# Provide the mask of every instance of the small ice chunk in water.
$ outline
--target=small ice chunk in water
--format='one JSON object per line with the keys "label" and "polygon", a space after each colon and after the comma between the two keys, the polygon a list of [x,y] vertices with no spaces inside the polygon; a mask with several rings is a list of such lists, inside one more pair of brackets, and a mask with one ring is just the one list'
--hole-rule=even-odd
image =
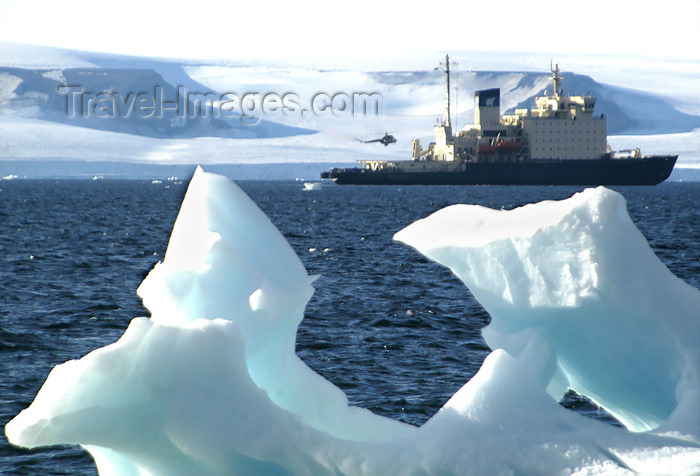
{"label": "small ice chunk in water", "polygon": [[319,182],[305,182],[303,190],[306,191],[318,191],[322,190],[322,184]]}

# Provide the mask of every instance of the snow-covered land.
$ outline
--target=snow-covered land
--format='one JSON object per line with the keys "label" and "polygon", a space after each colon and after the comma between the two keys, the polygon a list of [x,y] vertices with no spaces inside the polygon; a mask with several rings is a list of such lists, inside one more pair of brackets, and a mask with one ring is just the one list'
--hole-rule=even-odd
{"label": "snow-covered land", "polygon": [[[318,163],[350,164],[359,159],[405,159],[411,156],[411,139],[418,138],[425,143],[433,139],[432,126],[444,107],[444,73],[431,69],[441,58],[427,58],[421,69],[402,71],[327,70],[290,66],[183,61],[133,57],[3,43],[0,55],[0,175],[34,175],[41,172],[43,161],[69,161],[87,164],[86,175],[98,174],[100,161],[134,164],[233,164]],[[693,95],[700,77],[700,67],[693,64],[663,65],[682,70],[640,75],[641,66],[626,74],[615,65],[618,76],[612,76],[609,69],[583,62],[561,58],[565,91],[577,94],[589,92],[597,98],[596,112],[606,114],[611,146],[622,149],[641,146],[646,153],[680,153],[677,168],[700,167],[700,101]],[[158,117],[140,117],[132,112],[129,116],[101,117],[93,112],[89,117],[65,115],[69,95],[56,89],[63,84],[75,86],[127,102],[129,93],[147,92],[152,95],[158,86],[166,100],[184,97],[184,92],[244,95],[248,93],[294,93],[305,109],[317,93],[378,93],[382,99],[380,115],[365,115],[262,112],[259,107],[253,114],[255,121],[244,122],[236,115],[224,117],[182,117],[171,110]],[[533,98],[550,86],[547,59],[534,70],[530,59],[510,56],[495,58],[466,55],[453,76],[453,119],[458,125],[473,121],[473,90],[494,87],[502,88],[502,111],[533,104]],[[379,137],[389,130],[399,141],[390,147],[356,141]],[[601,80],[584,70],[568,73],[578,63],[602,76]],[[104,116],[115,109],[102,103]]]}
{"label": "snow-covered land", "polygon": [[[135,108],[136,95],[143,92],[155,97],[155,88],[159,88],[158,95],[176,104],[188,101],[189,110],[195,109],[192,98],[186,98],[176,85],[171,84],[153,69],[121,68],[63,68],[46,70],[0,67],[0,106],[7,111],[22,117],[40,119],[47,122],[147,137],[163,138],[176,137],[187,138],[200,137],[255,138],[308,134],[312,131],[262,121],[254,127],[247,127],[237,118],[197,116],[177,114],[173,109],[165,109],[160,113],[148,111],[139,116]],[[75,87],[95,95],[106,92],[121,92],[121,96],[113,99],[123,102],[115,106],[109,93],[102,98],[108,100],[103,110],[78,103],[70,91],[61,91],[65,88]]]}
{"label": "snow-covered land", "polygon": [[[455,271],[493,317],[483,334],[493,350],[477,373],[423,427],[415,428],[348,405],[344,393],[307,367],[294,353],[295,334],[313,290],[312,280],[287,242],[251,200],[228,179],[198,169],[187,192],[163,261],[154,268],[137,290],[152,317],[134,319],[120,341],[54,368],[33,403],[5,427],[10,442],[28,447],[66,443],[81,444],[95,457],[101,476],[254,475],[363,475],[698,474],[700,454],[700,292],[670,274],[627,215],[623,196],[604,188],[589,189],[560,202],[544,202],[505,212],[464,205],[450,206],[402,230],[394,237]],[[592,399],[613,413],[628,428],[617,428],[576,414],[556,404],[568,387]]]}

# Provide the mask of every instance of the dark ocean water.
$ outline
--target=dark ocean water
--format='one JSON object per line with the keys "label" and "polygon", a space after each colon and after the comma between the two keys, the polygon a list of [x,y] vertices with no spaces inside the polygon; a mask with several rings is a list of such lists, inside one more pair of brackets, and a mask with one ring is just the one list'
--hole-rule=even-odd
{"label": "dark ocean water", "polygon": [[[345,390],[351,402],[387,416],[418,425],[435,413],[478,369],[488,352],[479,330],[489,322],[489,316],[450,272],[391,239],[394,233],[416,220],[453,203],[474,203],[506,209],[545,199],[562,199],[581,189],[576,187],[382,187],[327,186],[317,192],[304,192],[299,182],[245,182],[240,185],[268,215],[294,247],[311,274],[321,274],[298,335],[297,353],[313,368]],[[3,425],[31,402],[53,366],[119,339],[132,317],[147,315],[134,291],[147,273],[163,254],[187,184],[120,181],[13,181],[0,183],[0,418]],[[674,183],[650,187],[618,187],[628,201],[629,212],[658,255],[672,272],[694,286],[700,288],[700,183]],[[77,446],[28,451],[10,447],[3,434],[0,440],[0,475],[96,475],[91,458]],[[565,405],[589,416],[616,424],[611,418],[574,394],[567,396]]]}

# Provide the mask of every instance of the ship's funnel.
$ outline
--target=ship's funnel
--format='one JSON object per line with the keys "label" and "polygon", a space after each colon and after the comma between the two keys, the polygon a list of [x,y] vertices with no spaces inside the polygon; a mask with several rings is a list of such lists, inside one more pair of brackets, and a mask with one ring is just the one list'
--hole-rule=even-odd
{"label": "ship's funnel", "polygon": [[500,88],[494,88],[479,91],[475,91],[475,118],[474,123],[477,125],[481,125],[482,129],[496,128],[500,123]]}

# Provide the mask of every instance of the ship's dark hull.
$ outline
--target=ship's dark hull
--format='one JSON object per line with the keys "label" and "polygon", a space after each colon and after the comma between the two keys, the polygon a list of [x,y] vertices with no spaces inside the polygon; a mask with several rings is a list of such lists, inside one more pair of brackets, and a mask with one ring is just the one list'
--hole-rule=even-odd
{"label": "ship's dark hull", "polygon": [[677,160],[677,155],[647,156],[641,158],[590,159],[576,160],[550,160],[504,163],[464,163],[464,170],[452,171],[432,171],[406,172],[385,169],[377,171],[358,168],[341,168],[322,173],[321,177],[333,179],[339,184],[396,185],[655,185],[668,178]]}

